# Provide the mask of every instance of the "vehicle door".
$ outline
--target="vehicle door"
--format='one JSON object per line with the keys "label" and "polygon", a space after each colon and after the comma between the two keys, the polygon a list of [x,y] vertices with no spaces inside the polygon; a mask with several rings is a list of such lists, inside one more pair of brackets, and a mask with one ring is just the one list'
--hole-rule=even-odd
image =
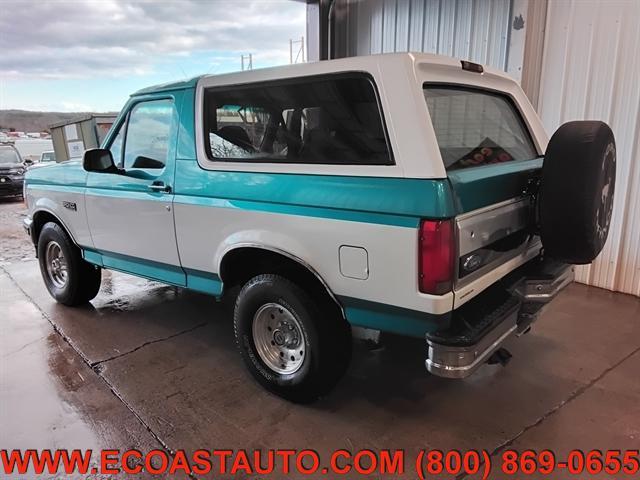
{"label": "vehicle door", "polygon": [[185,285],[185,276],[179,261],[174,224],[172,188],[175,170],[175,156],[178,120],[175,96],[136,99],[127,107],[127,113],[120,121],[105,147],[111,151],[115,163],[120,169],[119,173],[90,172],[87,179],[86,206],[89,226],[95,249],[101,255],[104,266],[178,285]]}

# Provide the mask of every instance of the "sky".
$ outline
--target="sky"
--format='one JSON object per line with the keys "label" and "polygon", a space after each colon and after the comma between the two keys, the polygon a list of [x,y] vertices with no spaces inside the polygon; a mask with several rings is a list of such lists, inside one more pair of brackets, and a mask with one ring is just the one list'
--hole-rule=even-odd
{"label": "sky", "polygon": [[240,70],[241,54],[253,54],[253,68],[289,64],[289,39],[298,39],[305,35],[306,5],[290,0],[63,0],[0,0],[0,109],[16,109],[50,111],[119,111],[131,93],[146,86],[189,78],[202,74],[215,74]]}

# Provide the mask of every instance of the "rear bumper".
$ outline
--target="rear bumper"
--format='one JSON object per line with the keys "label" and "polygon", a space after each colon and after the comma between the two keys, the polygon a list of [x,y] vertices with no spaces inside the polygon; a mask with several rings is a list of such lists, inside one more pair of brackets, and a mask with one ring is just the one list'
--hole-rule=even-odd
{"label": "rear bumper", "polygon": [[535,259],[521,267],[497,284],[455,312],[452,324],[444,331],[427,334],[428,356],[425,363],[428,371],[435,375],[447,378],[466,378],[476,371],[497,350],[510,338],[526,332],[545,306],[574,279],[574,266]]}
{"label": "rear bumper", "polygon": [[476,343],[466,346],[446,345],[433,340],[427,339],[428,349],[428,357],[425,362],[427,370],[431,373],[441,377],[458,379],[465,378],[471,375],[484,363],[488,360],[492,353],[499,349],[501,345],[517,331],[518,310],[514,310],[503,319],[500,324]]}

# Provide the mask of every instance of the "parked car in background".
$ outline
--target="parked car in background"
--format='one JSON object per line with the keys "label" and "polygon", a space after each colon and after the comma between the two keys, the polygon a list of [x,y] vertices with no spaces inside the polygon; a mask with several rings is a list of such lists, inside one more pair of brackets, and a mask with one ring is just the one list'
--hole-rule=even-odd
{"label": "parked car in background", "polygon": [[40,163],[55,162],[56,160],[55,152],[53,150],[49,151],[42,152],[41,156],[39,161]]}
{"label": "parked car in background", "polygon": [[570,122],[560,127],[550,140],[530,102],[516,81],[499,71],[473,63],[427,54],[393,54],[351,58],[199,78],[145,89],[131,96],[100,149],[85,150],[83,162],[70,161],[27,172],[26,201],[29,211],[24,224],[36,247],[45,286],[58,302],[72,306],[92,300],[100,289],[102,268],[118,270],[217,296],[237,291],[234,314],[236,344],[249,372],[267,389],[293,401],[308,402],[332,389],[349,364],[353,326],[424,339],[426,371],[446,378],[466,378],[485,363],[505,363],[509,355],[501,347],[510,338],[528,332],[539,313],[573,278],[573,264],[590,263],[601,250],[609,232],[615,185],[615,141],[610,128],[600,121]]}
{"label": "parked car in background", "polygon": [[29,165],[29,169],[33,169],[55,164],[56,162],[55,152],[52,150],[48,151],[42,152],[38,161],[30,166]]}
{"label": "parked car in background", "polygon": [[24,175],[26,168],[25,164],[20,154],[16,148],[11,145],[0,145],[0,197],[23,196]]}

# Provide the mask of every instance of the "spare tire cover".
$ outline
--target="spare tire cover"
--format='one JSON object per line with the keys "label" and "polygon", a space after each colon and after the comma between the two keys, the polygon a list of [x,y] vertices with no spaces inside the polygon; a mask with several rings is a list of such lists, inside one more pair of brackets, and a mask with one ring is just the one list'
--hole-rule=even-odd
{"label": "spare tire cover", "polygon": [[544,158],[538,204],[540,233],[546,255],[568,263],[583,264],[592,262],[602,249],[608,236],[612,213],[616,172],[616,147],[613,133],[607,124],[599,121],[574,121],[563,124],[551,138]]}

